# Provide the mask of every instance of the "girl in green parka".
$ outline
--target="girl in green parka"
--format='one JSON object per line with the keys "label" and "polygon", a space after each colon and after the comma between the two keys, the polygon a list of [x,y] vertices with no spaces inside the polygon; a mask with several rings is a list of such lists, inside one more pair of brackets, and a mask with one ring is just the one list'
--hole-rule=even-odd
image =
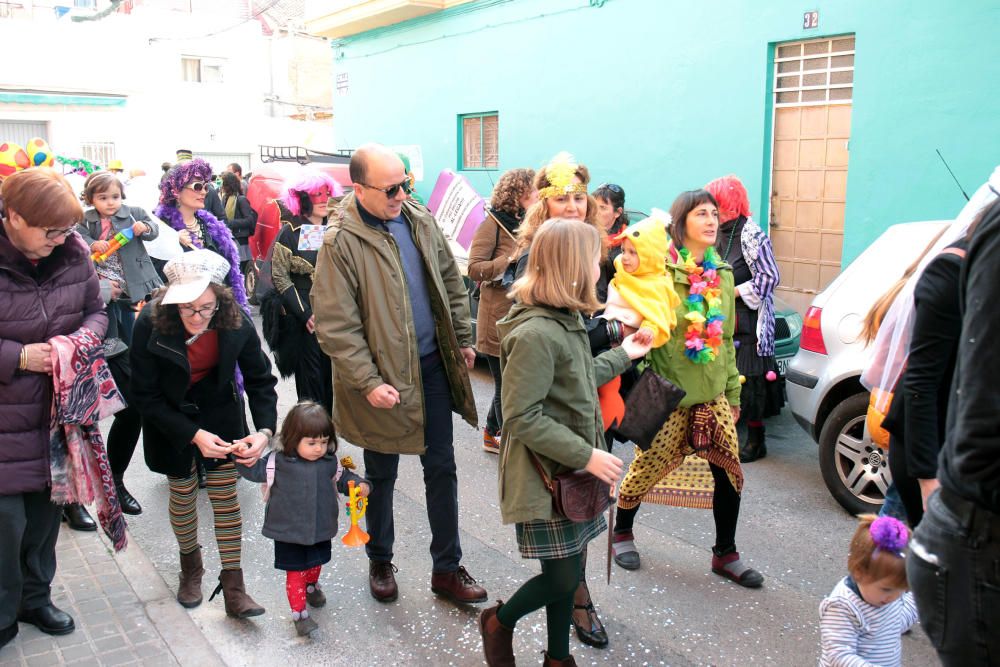
{"label": "girl in green parka", "polygon": [[719,228],[718,204],[709,192],[700,189],[681,193],[671,207],[670,235],[673,245],[668,254],[667,267],[681,302],[676,311],[678,326],[668,343],[652,351],[647,359],[652,370],[687,392],[677,409],[667,419],[647,451],[638,449],[619,491],[617,523],[614,538],[614,557],[617,564],[627,569],[639,568],[639,556],[633,537],[634,518],[642,501],[678,506],[713,509],[717,538],[713,548],[712,571],[747,587],[761,587],[763,576],[743,563],[734,543],[743,483],[735,424],[739,417],[740,383],[733,340],[735,326],[734,283],[731,267],[723,262],[714,248]]}
{"label": "girl in green parka", "polygon": [[569,653],[569,632],[574,594],[581,577],[581,556],[590,541],[607,528],[603,516],[576,524],[554,513],[552,499],[530,457],[533,452],[549,476],[583,468],[614,487],[623,470],[623,462],[606,450],[596,388],[629,368],[631,360],[646,355],[650,344],[640,345],[630,335],[616,348],[593,358],[581,313],[589,314],[600,308],[593,289],[600,272],[601,237],[595,227],[579,220],[555,219],[544,222],[535,235],[526,274],[511,287],[511,296],[518,302],[497,326],[501,335],[502,409],[505,419],[499,466],[499,494],[503,523],[514,523],[521,557],[540,559],[542,573],[526,582],[510,599],[484,611],[479,619],[487,664],[492,667],[514,665],[513,628],[520,619],[542,607],[546,608],[548,643],[543,665],[576,665]]}

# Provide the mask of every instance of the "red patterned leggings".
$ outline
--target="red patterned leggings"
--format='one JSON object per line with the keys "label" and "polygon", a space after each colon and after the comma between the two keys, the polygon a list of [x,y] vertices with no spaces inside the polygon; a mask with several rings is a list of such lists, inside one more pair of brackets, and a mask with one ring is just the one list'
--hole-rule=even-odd
{"label": "red patterned leggings", "polygon": [[315,585],[318,581],[320,574],[321,566],[316,566],[307,570],[299,571],[286,571],[286,593],[291,608],[293,612],[301,612],[305,609],[306,603],[306,589],[308,585]]}

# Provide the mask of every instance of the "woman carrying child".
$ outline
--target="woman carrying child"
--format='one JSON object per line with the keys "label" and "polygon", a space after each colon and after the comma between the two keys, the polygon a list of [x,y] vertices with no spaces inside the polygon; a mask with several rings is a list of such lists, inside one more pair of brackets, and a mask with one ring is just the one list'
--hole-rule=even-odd
{"label": "woman carrying child", "polygon": [[718,236],[719,216],[717,201],[705,189],[681,193],[670,208],[672,242],[667,268],[680,302],[676,309],[676,320],[685,327],[684,336],[678,330],[668,343],[653,350],[648,357],[651,369],[687,393],[655,437],[650,449],[638,451],[620,488],[614,540],[614,562],[627,569],[639,569],[639,555],[633,537],[634,520],[642,501],[679,506],[712,509],[716,532],[711,571],[747,587],[760,587],[764,581],[761,574],[742,563],[735,542],[743,482],[735,425],[740,413],[740,382],[733,343],[734,319],[734,283],[731,269],[713,248]]}
{"label": "woman carrying child", "polygon": [[281,447],[268,454],[251,467],[241,466],[238,471],[243,478],[267,484],[267,500],[262,534],[274,541],[274,568],[286,571],[286,592],[297,634],[305,637],[318,628],[305,606],[317,608],[325,605],[326,598],[318,583],[322,565],[331,561],[331,542],[338,530],[339,503],[337,492],[348,495],[350,481],[358,486],[361,497],[367,497],[371,484],[349,470],[336,458],[337,440],[332,420],[326,409],[313,401],[303,401],[294,406],[285,418],[278,439]]}
{"label": "woman carrying child", "polygon": [[551,497],[533,461],[533,457],[550,477],[565,471],[584,469],[613,487],[622,471],[622,461],[606,451],[596,388],[630,367],[630,360],[642,357],[650,349],[628,336],[619,347],[592,358],[582,314],[598,309],[594,286],[600,272],[602,244],[598,229],[580,220],[553,219],[543,224],[535,235],[525,275],[512,286],[511,294],[517,303],[498,325],[501,336],[502,398],[505,427],[499,465],[499,494],[503,523],[514,523],[521,557],[540,559],[543,573],[529,580],[505,603],[501,602],[480,614],[480,627],[488,666],[513,666],[513,628],[521,618],[545,606],[548,637],[544,665],[576,665],[569,653],[568,634],[585,551],[589,542],[607,528],[603,516],[577,524],[555,513]]}

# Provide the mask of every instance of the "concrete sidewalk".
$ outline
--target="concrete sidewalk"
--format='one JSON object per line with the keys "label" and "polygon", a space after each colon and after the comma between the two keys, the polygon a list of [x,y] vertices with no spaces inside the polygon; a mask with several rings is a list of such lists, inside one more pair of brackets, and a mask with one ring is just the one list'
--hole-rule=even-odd
{"label": "concrete sidewalk", "polygon": [[52,590],[53,603],[73,616],[77,627],[73,633],[58,638],[46,635],[32,626],[22,623],[17,637],[0,651],[0,665],[146,665],[150,667],[185,665],[212,666],[225,664],[186,611],[180,607],[151,562],[130,535],[129,548],[115,556],[104,534],[75,532],[62,525],[57,548],[58,567]]}

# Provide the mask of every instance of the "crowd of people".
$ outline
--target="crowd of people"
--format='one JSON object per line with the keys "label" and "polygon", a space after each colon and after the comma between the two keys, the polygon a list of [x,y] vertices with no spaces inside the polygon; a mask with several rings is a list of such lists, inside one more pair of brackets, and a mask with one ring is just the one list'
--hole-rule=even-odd
{"label": "crowd of people", "polygon": [[[761,588],[765,577],[742,558],[735,542],[745,481],[742,466],[767,455],[763,420],[783,405],[775,375],[773,291],[781,280],[768,237],[752,219],[745,185],[731,174],[677,195],[669,209],[630,220],[623,187],[608,182],[592,188],[589,168],[563,153],[539,169],[513,169],[500,176],[470,250],[468,270],[479,300],[478,331],[471,326],[468,289],[444,234],[429,210],[413,198],[412,179],[395,151],[370,143],[353,152],[348,191],[324,174],[307,170],[288,182],[278,202],[282,223],[258,291],[264,336],[280,376],[294,376],[298,404],[280,421],[277,412],[277,377],[254,324],[245,278],[256,215],[246,198],[239,165],[229,165],[217,193],[209,164],[186,155],[165,170],[154,215],[124,203],[125,187],[112,171],[92,174],[80,200],[60,174],[42,167],[19,171],[3,179],[0,278],[6,304],[0,325],[0,647],[15,638],[20,620],[53,635],[73,632],[74,620],[50,601],[60,514],[78,529],[97,529],[83,505],[98,500],[99,521],[118,549],[125,545],[122,517],[143,512],[123,481],[141,432],[146,466],[167,477],[169,522],[179,550],[178,604],[191,609],[203,602],[198,488],[207,488],[221,564],[217,587],[228,615],[242,619],[266,613],[245,588],[241,559],[243,523],[236,487],[240,476],[266,485],[263,534],[274,541],[274,568],[282,572],[296,633],[306,637],[319,627],[307,610],[327,604],[319,579],[338,528],[338,492],[366,498],[370,595],[382,603],[398,599],[393,505],[400,455],[418,455],[422,467],[431,537],[430,590],[460,605],[487,602],[488,593],[463,564],[452,413],[480,427],[469,376],[478,352],[486,358],[495,387],[483,430],[483,449],[498,455],[497,504],[523,558],[540,560],[541,572],[479,615],[484,655],[489,666],[515,665],[515,631],[522,618],[544,607],[548,631],[543,665],[571,665],[570,628],[586,644],[601,648],[610,642],[587,583],[587,544],[610,529],[603,513],[612,505],[618,517],[609,539],[615,564],[629,571],[642,567],[634,520],[641,506],[661,504],[712,510],[715,530],[708,569],[742,587]],[[872,311],[866,332],[873,348],[872,384],[893,398],[884,426],[891,434],[893,469],[906,516],[862,517],[849,549],[848,574],[821,605],[821,665],[901,664],[901,636],[919,617],[945,664],[988,664],[1000,656],[988,602],[997,582],[1000,493],[996,481],[996,392],[988,371],[996,356],[986,336],[1000,279],[993,255],[1000,208],[988,187]],[[150,256],[144,244],[172,231],[179,247],[168,262]],[[363,448],[363,476],[337,454],[338,437]],[[67,385],[97,386],[84,417]],[[612,452],[615,441],[636,445],[628,466]],[[115,488],[102,496],[92,471],[106,471]],[[97,420],[115,414],[105,447]],[[960,612],[976,622],[943,623]],[[639,417],[645,436],[630,436]],[[65,356],[89,360],[66,368]]]}

